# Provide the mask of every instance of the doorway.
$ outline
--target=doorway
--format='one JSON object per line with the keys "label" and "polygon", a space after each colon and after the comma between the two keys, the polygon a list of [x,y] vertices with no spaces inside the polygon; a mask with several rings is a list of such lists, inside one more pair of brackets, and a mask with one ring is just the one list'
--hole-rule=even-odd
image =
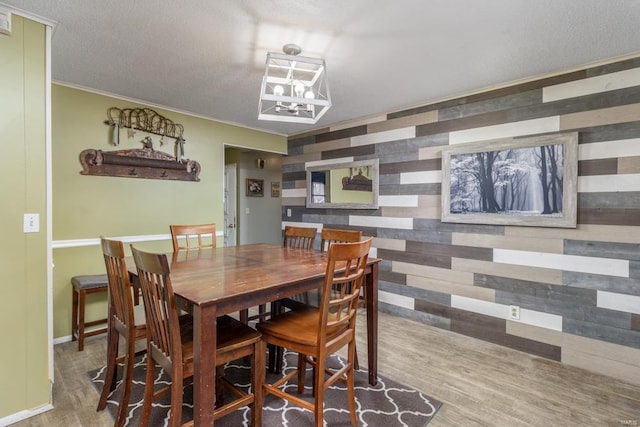
{"label": "doorway", "polygon": [[237,211],[237,167],[235,163],[225,165],[224,182],[224,246],[236,246],[237,240]]}
{"label": "doorway", "polygon": [[[281,199],[282,164],[282,155],[278,153],[267,152],[231,146],[225,146],[224,207],[224,246],[231,246],[256,243],[281,243],[282,216]],[[260,191],[249,191],[248,183],[257,183]]]}

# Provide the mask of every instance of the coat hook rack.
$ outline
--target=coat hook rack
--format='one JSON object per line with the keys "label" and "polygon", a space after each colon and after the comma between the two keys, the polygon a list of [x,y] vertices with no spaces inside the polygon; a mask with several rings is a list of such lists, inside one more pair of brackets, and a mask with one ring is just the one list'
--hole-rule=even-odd
{"label": "coat hook rack", "polygon": [[137,130],[162,136],[159,143],[163,144],[165,136],[176,140],[175,154],[178,161],[182,161],[184,154],[184,146],[185,140],[183,136],[184,128],[181,124],[177,124],[153,110],[149,108],[128,108],[122,109],[115,107],[110,107],[107,112],[108,119],[104,123],[113,127],[112,142],[115,146],[119,146],[119,132],[120,128],[127,128],[133,131]]}
{"label": "coat hook rack", "polygon": [[119,142],[119,131],[121,127],[130,129],[133,134],[137,130],[162,136],[159,145],[163,145],[165,137],[176,139],[175,150],[175,156],[154,149],[152,140],[148,135],[141,140],[143,148],[111,151],[105,151],[93,149],[87,149],[80,152],[79,160],[83,167],[81,174],[88,175],[187,181],[199,181],[200,166],[198,162],[184,158],[184,149],[183,126],[174,122],[147,108],[123,109],[112,107],[107,110],[108,119],[104,123],[113,127],[112,143],[117,146]]}

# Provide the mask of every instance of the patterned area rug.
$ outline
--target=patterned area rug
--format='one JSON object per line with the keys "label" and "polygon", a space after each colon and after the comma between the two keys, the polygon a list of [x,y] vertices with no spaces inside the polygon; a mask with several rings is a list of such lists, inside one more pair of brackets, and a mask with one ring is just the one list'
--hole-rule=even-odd
{"label": "patterned area rug", "polygon": [[[355,379],[358,426],[407,426],[414,427],[427,425],[441,406],[440,402],[422,393],[381,376],[376,386],[369,385],[367,371],[363,369],[356,371]],[[296,427],[313,425],[313,414],[273,395],[266,395],[263,410],[263,426],[289,426]],[[347,403],[347,392],[342,383],[337,383],[328,389],[325,395],[325,407],[324,411],[325,425],[332,426],[351,426]],[[146,355],[136,360],[129,413],[126,426],[138,426],[144,391]],[[243,408],[216,421],[216,425],[227,426],[249,426],[250,413],[248,408]],[[167,426],[168,422],[169,397],[154,404],[149,426]],[[224,369],[228,377],[235,383],[246,388],[249,384],[249,368],[240,364],[230,364]],[[183,420],[192,419],[193,401],[191,385],[185,388],[183,407]],[[100,393],[104,381],[105,367],[88,372],[89,378]],[[114,417],[116,413],[121,389],[119,382],[117,387],[109,398],[107,408]],[[295,353],[285,352],[285,373],[298,362]],[[311,369],[307,373],[307,384],[304,395],[311,401]],[[343,365],[343,359],[332,355],[327,364],[338,366]],[[160,372],[158,383],[167,384],[168,376],[158,367],[155,372]],[[272,382],[276,375],[268,373],[265,381]],[[291,390],[295,392],[296,384],[290,384]],[[119,366],[119,379],[121,373]]]}

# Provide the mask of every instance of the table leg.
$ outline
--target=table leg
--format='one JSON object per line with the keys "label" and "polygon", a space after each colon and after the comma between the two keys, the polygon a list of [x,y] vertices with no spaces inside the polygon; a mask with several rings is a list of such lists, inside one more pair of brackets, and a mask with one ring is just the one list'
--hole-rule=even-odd
{"label": "table leg", "polygon": [[371,272],[365,276],[365,298],[367,318],[367,339],[368,361],[369,382],[372,386],[377,384],[377,352],[378,330],[378,263],[371,264]]}
{"label": "table leg", "polygon": [[216,340],[217,331],[216,327],[217,315],[216,305],[204,307],[195,306],[193,311],[194,323],[193,336],[194,370],[193,386],[194,390],[194,426],[212,426],[214,422],[213,417],[213,409],[215,405],[216,367]]}

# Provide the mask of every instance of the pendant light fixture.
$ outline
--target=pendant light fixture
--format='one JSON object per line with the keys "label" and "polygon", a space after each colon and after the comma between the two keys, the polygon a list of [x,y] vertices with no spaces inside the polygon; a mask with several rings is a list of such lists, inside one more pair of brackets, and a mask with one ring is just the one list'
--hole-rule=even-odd
{"label": "pendant light fixture", "polygon": [[299,56],[302,50],[298,45],[288,44],[283,47],[283,54],[271,52],[267,53],[266,65],[261,87],[258,119],[276,121],[311,124],[315,124],[326,112],[331,106],[331,102],[324,60]]}

